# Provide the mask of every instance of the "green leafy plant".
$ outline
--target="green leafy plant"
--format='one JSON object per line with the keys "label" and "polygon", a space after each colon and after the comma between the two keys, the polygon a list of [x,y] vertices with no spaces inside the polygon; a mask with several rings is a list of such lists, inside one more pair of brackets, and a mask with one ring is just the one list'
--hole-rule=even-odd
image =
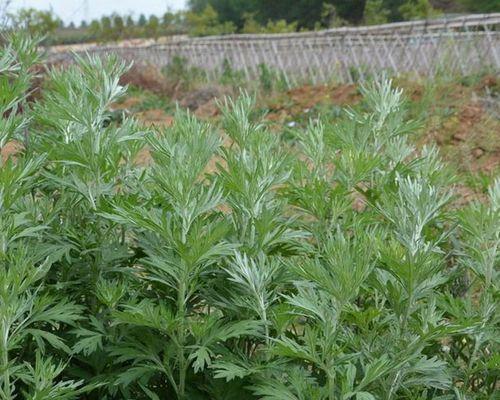
{"label": "green leafy plant", "polygon": [[187,59],[179,56],[174,56],[170,64],[165,67],[162,71],[163,74],[166,78],[174,87],[174,91],[183,90],[185,91],[193,89],[196,84],[206,80],[206,75],[203,70],[197,67],[189,65]]}
{"label": "green leafy plant", "polygon": [[229,85],[233,87],[233,88],[237,88],[243,86],[245,81],[244,72],[240,70],[234,68],[229,59],[225,58],[222,63],[220,75],[220,83],[224,85]]}
{"label": "green leafy plant", "polygon": [[199,12],[195,12],[191,11],[186,14],[186,20],[189,32],[192,36],[200,36],[217,35],[230,34],[236,32],[236,27],[234,23],[230,21],[220,22],[218,12],[209,4]]}
{"label": "green leafy plant", "polygon": [[265,93],[271,92],[275,90],[281,91],[285,91],[290,87],[287,77],[283,73],[276,70],[269,66],[264,63],[260,63],[258,67],[260,88]]}
{"label": "green leafy plant", "polygon": [[[247,94],[220,102],[221,124],[212,126],[179,109],[170,128],[145,129],[127,115],[117,122],[109,108],[127,92],[118,79],[128,68],[116,58],[76,58],[75,64],[62,69],[49,68],[40,99],[29,99],[33,65],[39,62],[36,41],[13,35],[0,52],[0,147],[17,144],[18,152],[1,158],[0,179],[0,398],[10,399],[264,399],[268,400],[427,399],[494,399],[498,386],[498,275],[500,235],[500,180],[492,178],[487,200],[458,208],[454,202],[453,175],[441,161],[436,147],[416,148],[411,136],[418,128],[402,92],[385,79],[362,87],[363,103],[356,109],[344,109],[334,122],[321,118],[293,131],[292,140],[270,130],[256,110],[255,98]],[[144,165],[137,161],[138,152],[150,154],[151,163]]]}

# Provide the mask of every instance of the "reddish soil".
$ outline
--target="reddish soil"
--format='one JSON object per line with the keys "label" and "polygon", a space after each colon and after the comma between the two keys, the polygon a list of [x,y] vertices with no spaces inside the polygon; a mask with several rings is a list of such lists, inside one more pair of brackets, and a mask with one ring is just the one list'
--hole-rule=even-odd
{"label": "reddish soil", "polygon": [[23,145],[19,142],[15,141],[10,141],[2,148],[0,150],[0,159],[3,163],[4,162],[11,158],[15,160],[15,156],[23,149]]}
{"label": "reddish soil", "polygon": [[491,90],[492,89],[500,89],[500,79],[496,76],[490,75],[486,75],[477,86],[477,89],[485,89],[487,88]]}
{"label": "reddish soil", "polygon": [[123,85],[132,85],[152,92],[156,94],[164,95],[168,95],[172,93],[173,88],[169,85],[161,71],[156,67],[147,65],[149,66],[134,66],[120,78],[120,83]]}
{"label": "reddish soil", "polygon": [[351,84],[352,85],[343,85],[336,87],[332,87],[327,85],[315,86],[310,86],[308,85],[293,89],[287,92],[289,98],[293,101],[295,105],[304,108],[311,108],[323,102],[339,105],[354,104],[360,100],[356,86]]}
{"label": "reddish soil", "polygon": [[145,148],[141,149],[138,153],[134,160],[134,163],[139,166],[147,166],[152,164],[152,158],[150,153],[150,149],[145,147]]}
{"label": "reddish soil", "polygon": [[173,116],[167,114],[164,110],[160,109],[153,109],[139,112],[134,114],[137,119],[147,127],[168,127],[172,125],[174,120]]}
{"label": "reddish soil", "polygon": [[219,108],[216,103],[216,99],[212,99],[207,102],[199,107],[195,110],[194,115],[199,118],[204,120],[211,119],[218,116],[220,112]]}
{"label": "reddish soil", "polygon": [[267,115],[268,120],[281,123],[286,120],[288,116],[294,116],[307,113],[312,109],[321,105],[336,105],[340,106],[357,104],[361,98],[355,85],[344,85],[333,87],[329,85],[320,85],[316,86],[306,85],[301,87],[292,89],[288,91],[283,95],[269,102],[268,106],[271,112]]}
{"label": "reddish soil", "polygon": [[454,187],[454,191],[456,196],[452,204],[453,207],[460,208],[472,202],[476,201],[487,202],[487,197],[485,193],[482,193],[472,189],[463,184],[459,184]]}
{"label": "reddish soil", "polygon": [[125,110],[129,111],[133,109],[135,107],[141,104],[142,100],[140,97],[136,97],[130,96],[132,97],[126,97],[123,101],[119,103],[115,103],[111,105],[112,110]]}
{"label": "reddish soil", "polygon": [[458,108],[457,112],[445,119],[440,126],[432,128],[425,137],[425,142],[436,142],[442,149],[443,155],[460,169],[474,173],[481,172],[489,174],[494,173],[500,166],[500,130],[500,120],[487,112],[482,105],[477,102],[467,102]]}
{"label": "reddish soil", "polygon": [[214,85],[208,85],[208,86],[196,89],[189,91],[181,97],[179,102],[180,106],[188,109],[191,111],[195,111],[209,103],[215,104],[215,100],[231,94],[230,91],[223,87]]}

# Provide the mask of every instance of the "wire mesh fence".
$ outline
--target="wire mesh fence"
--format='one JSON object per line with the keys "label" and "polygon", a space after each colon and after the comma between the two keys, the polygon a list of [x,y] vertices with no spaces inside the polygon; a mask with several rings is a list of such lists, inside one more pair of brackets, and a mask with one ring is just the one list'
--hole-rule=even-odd
{"label": "wire mesh fence", "polygon": [[[427,21],[419,21],[396,23],[367,27],[346,27],[313,32],[282,34],[255,34],[173,39],[168,43],[127,47],[115,45],[95,46],[76,52],[103,55],[115,53],[126,60],[139,64],[152,64],[161,68],[170,64],[175,57],[182,57],[189,65],[202,68],[209,74],[218,75],[223,64],[228,63],[233,69],[241,70],[248,79],[255,79],[259,72],[259,65],[265,64],[269,68],[279,71],[290,85],[303,79],[318,83],[333,80],[350,83],[383,73],[394,75],[413,73],[424,76],[433,76],[438,73],[467,75],[487,70],[500,72],[500,13],[465,16]],[[49,60],[55,62],[69,62],[73,56],[71,52],[57,52],[49,49]]]}

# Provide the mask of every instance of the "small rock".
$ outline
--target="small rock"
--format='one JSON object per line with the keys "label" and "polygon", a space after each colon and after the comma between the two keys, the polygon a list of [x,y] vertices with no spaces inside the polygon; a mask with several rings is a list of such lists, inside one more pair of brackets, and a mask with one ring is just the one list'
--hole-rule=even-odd
{"label": "small rock", "polygon": [[472,155],[477,159],[481,157],[484,153],[484,150],[482,148],[478,147],[472,150]]}
{"label": "small rock", "polygon": [[453,139],[457,141],[465,141],[467,136],[465,132],[458,132],[453,135]]}
{"label": "small rock", "polygon": [[187,108],[191,111],[195,111],[203,105],[216,98],[223,97],[225,93],[223,89],[215,86],[208,86],[201,88],[197,89],[190,92],[183,97],[179,103],[183,107]]}
{"label": "small rock", "polygon": [[195,116],[202,119],[206,119],[214,117],[218,115],[219,113],[219,107],[218,107],[215,99],[211,100],[197,108],[195,112],[194,113]]}
{"label": "small rock", "polygon": [[8,141],[3,148],[0,148],[0,162],[5,162],[10,158],[15,159],[17,154],[21,152],[22,151],[24,147],[22,143],[17,141]]}
{"label": "small rock", "polygon": [[164,127],[169,127],[173,124],[174,120],[173,116],[167,115],[164,110],[160,109],[151,109],[153,110],[148,110],[140,112],[135,114],[137,120],[147,127],[157,126]]}

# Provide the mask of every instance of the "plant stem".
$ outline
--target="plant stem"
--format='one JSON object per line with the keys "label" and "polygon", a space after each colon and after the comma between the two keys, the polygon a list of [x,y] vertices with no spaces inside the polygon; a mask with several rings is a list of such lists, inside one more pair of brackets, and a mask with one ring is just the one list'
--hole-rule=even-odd
{"label": "plant stem", "polygon": [[2,355],[1,358],[1,368],[3,371],[3,392],[5,396],[5,400],[12,400],[11,391],[10,378],[9,367],[8,348],[7,344],[8,340],[8,333],[9,329],[2,324],[1,330],[2,328],[2,347],[0,350]]}
{"label": "plant stem", "polygon": [[185,322],[186,310],[185,305],[186,287],[184,279],[181,279],[179,283],[178,293],[177,300],[177,311],[179,318],[179,328],[177,336],[178,338],[178,353],[179,373],[178,396],[179,400],[185,400],[185,388],[186,372],[187,368],[185,356],[184,352],[185,332]]}
{"label": "plant stem", "polygon": [[335,375],[328,372],[327,374],[328,384],[328,399],[331,400],[335,400]]}

